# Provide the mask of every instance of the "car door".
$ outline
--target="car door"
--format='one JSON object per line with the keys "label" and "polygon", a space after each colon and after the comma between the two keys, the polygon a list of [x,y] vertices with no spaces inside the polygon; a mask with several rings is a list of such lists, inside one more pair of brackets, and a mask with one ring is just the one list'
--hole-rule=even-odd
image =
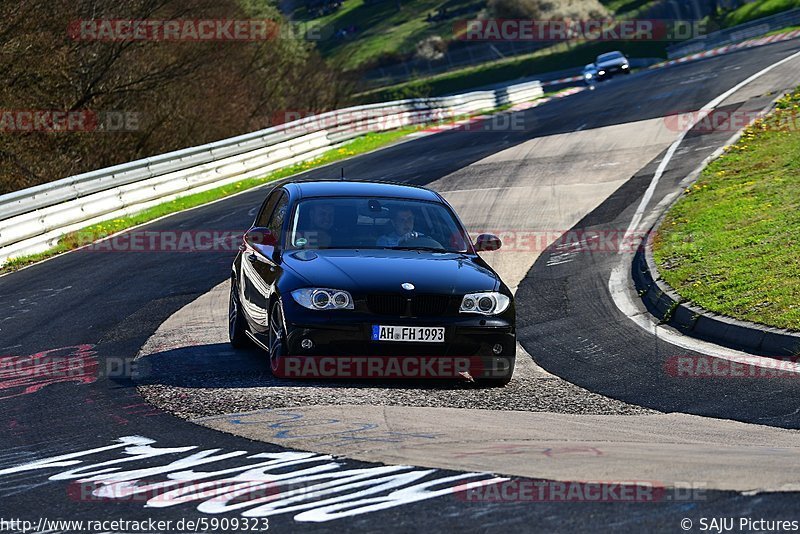
{"label": "car door", "polygon": [[251,314],[256,324],[252,325],[256,334],[267,335],[267,323],[268,305],[278,274],[279,266],[277,260],[277,253],[281,248],[282,227],[288,211],[289,198],[285,191],[280,190],[268,219],[259,217],[256,222],[261,227],[269,230],[271,238],[260,244],[247,243],[243,264],[249,281],[248,288],[248,303],[251,308]]}
{"label": "car door", "polygon": [[[242,247],[242,256],[239,279],[240,301],[245,309],[247,315],[251,320],[251,326],[254,330],[258,330],[257,326],[266,324],[263,308],[258,302],[262,300],[261,293],[257,287],[261,284],[258,273],[254,267],[256,250],[245,241]],[[283,193],[282,189],[274,189],[264,202],[256,217],[252,227],[266,227],[275,208]]]}

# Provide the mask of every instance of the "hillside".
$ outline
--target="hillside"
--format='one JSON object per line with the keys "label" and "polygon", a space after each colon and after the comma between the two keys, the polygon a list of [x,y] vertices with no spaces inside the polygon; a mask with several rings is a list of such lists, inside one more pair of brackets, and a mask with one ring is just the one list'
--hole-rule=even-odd
{"label": "hillside", "polygon": [[[294,9],[290,16],[297,21],[313,21],[324,26],[323,38],[317,42],[318,49],[329,61],[348,69],[359,67],[371,67],[380,63],[413,56],[419,43],[428,37],[439,36],[445,42],[452,39],[454,22],[489,14],[489,4],[528,3],[538,4],[537,0],[346,0],[308,0],[305,4]],[[541,18],[557,18],[564,15],[586,17],[617,12],[628,12],[650,2],[643,0],[563,0],[559,2],[544,2]]]}
{"label": "hillside", "polygon": [[757,0],[733,10],[721,11],[716,18],[719,25],[722,28],[733,26],[764,17],[776,14],[782,11],[795,8],[800,7],[800,0]]}

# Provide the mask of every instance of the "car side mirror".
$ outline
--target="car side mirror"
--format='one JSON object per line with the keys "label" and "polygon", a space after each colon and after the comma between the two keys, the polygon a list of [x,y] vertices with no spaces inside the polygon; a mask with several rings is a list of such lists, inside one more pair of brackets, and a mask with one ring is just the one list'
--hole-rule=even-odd
{"label": "car side mirror", "polygon": [[492,234],[480,234],[477,238],[474,246],[475,250],[479,252],[484,251],[494,251],[500,249],[502,244],[500,239],[496,236]]}
{"label": "car side mirror", "polygon": [[259,245],[263,246],[265,245],[275,247],[278,243],[277,237],[272,233],[270,229],[263,227],[253,227],[244,234],[244,241],[250,246],[255,247]]}

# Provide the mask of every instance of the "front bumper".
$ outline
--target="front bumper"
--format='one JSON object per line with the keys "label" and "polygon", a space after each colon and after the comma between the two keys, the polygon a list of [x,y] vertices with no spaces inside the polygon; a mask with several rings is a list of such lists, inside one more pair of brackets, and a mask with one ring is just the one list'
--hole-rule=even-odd
{"label": "front bumper", "polygon": [[604,80],[620,74],[628,74],[630,69],[624,69],[620,66],[614,66],[616,67],[611,67],[604,69],[604,74],[597,74],[596,78],[600,80]]}
{"label": "front bumper", "polygon": [[[516,336],[513,318],[493,317],[474,315],[431,317],[399,317],[379,316],[350,310],[327,313],[307,310],[292,302],[284,305],[285,328],[287,335],[287,354],[292,356],[349,358],[368,357],[396,358],[401,360],[407,358],[446,358],[470,361],[470,374],[476,378],[497,378],[499,374],[513,372],[516,349]],[[372,329],[375,324],[398,326],[439,326],[445,328],[445,341],[440,343],[372,341]],[[310,340],[313,346],[309,348],[302,348],[303,340]]]}

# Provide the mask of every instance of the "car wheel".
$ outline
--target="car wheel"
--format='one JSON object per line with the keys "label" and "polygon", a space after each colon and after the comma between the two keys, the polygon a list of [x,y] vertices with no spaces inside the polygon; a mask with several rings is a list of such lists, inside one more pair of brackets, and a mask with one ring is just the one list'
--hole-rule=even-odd
{"label": "car wheel", "polygon": [[229,303],[229,338],[231,345],[235,348],[242,348],[249,345],[249,339],[246,333],[246,321],[242,314],[240,301],[238,295],[238,287],[235,279],[231,278],[231,285]]}
{"label": "car wheel", "polygon": [[284,358],[286,354],[286,334],[284,328],[284,324],[280,302],[276,302],[272,307],[269,324],[269,347],[270,365],[273,376],[280,378],[285,377],[284,362]]}
{"label": "car wheel", "polygon": [[478,382],[480,386],[481,385],[485,387],[503,387],[507,385],[512,379],[513,373],[515,366],[515,362],[516,358],[509,359],[509,372],[501,376],[495,377],[488,377],[480,378]]}
{"label": "car wheel", "polygon": [[485,387],[491,387],[489,388],[498,387],[503,387],[507,385],[511,380],[512,376],[508,375],[507,377],[497,378],[484,378],[480,379],[479,384]]}

